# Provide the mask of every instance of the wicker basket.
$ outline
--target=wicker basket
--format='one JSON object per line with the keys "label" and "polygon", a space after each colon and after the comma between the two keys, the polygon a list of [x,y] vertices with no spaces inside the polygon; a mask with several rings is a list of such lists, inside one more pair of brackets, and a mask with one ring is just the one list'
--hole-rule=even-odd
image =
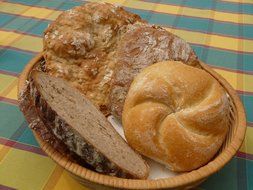
{"label": "wicker basket", "polygon": [[[241,102],[234,89],[229,85],[227,81],[205,64],[201,63],[202,68],[212,75],[213,77],[217,79],[224,88],[229,96],[230,104],[230,113],[229,118],[230,120],[229,131],[225,141],[222,147],[214,159],[204,166],[196,170],[169,178],[154,180],[135,180],[118,178],[100,174],[92,171],[72,162],[52,148],[49,144],[45,142],[33,131],[34,135],[44,152],[50,156],[53,160],[67,171],[82,184],[93,189],[133,189],[189,189],[198,185],[214,173],[221,169],[224,165],[230,161],[242,144],[246,130],[246,126],[245,113]],[[21,74],[18,86],[18,91],[20,91],[24,86],[28,74],[35,64],[43,59],[42,54],[39,54],[27,65]]]}

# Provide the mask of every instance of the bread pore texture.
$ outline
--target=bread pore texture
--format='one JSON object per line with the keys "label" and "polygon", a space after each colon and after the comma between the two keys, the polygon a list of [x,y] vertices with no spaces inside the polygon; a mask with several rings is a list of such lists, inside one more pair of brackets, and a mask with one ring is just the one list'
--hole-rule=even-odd
{"label": "bread pore texture", "polygon": [[209,74],[203,70],[184,64],[178,61],[165,61],[150,66],[141,71],[134,80],[131,85],[126,98],[124,106],[122,119],[125,135],[129,145],[140,153],[161,163],[166,165],[171,170],[181,172],[193,170],[202,166],[211,160],[220,148],[225,138],[228,128],[228,124],[229,104],[227,95],[222,86]]}

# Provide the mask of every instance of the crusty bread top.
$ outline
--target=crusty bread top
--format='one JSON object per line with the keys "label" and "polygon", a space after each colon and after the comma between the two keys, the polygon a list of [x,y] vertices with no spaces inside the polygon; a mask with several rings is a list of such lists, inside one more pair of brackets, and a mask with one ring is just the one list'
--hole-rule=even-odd
{"label": "crusty bread top", "polygon": [[114,71],[110,96],[110,104],[112,113],[120,119],[122,114],[125,98],[131,83],[136,75],[144,68],[150,65],[161,61],[168,60],[176,60],[181,61],[186,64],[193,66],[198,66],[198,61],[197,57],[194,52],[191,48],[190,45],[180,38],[162,28],[157,26],[140,23],[136,23],[129,26],[127,31],[123,37],[122,37],[120,45],[118,47],[117,56],[117,60]]}
{"label": "crusty bread top", "polygon": [[108,95],[110,86],[111,78],[113,72],[115,60],[115,53],[118,42],[121,36],[125,31],[127,25],[132,24],[138,21],[143,22],[138,15],[127,12],[123,8],[106,3],[87,3],[87,4],[73,8],[62,13],[48,28],[45,32],[44,41],[44,57],[46,61],[46,72],[57,77],[62,77],[69,81],[82,92],[100,108],[105,114],[107,113]]}
{"label": "crusty bread top", "polygon": [[[43,117],[45,123],[51,125],[51,128],[55,135],[62,140],[66,140],[63,142],[80,156],[87,158],[91,158],[90,163],[99,164],[96,169],[101,170],[102,164],[107,165],[114,170],[114,168],[118,168],[126,173],[126,176],[130,176],[134,178],[141,178],[139,179],[147,178],[149,171],[148,165],[145,162],[134,150],[132,150],[107,120],[105,116],[84,96],[75,88],[69,85],[65,80],[50,76],[44,73],[34,71],[32,74],[33,83],[32,81],[31,94],[35,94],[40,93],[37,95],[31,95],[34,97],[36,106],[36,101],[39,101],[41,105],[39,109],[39,115]],[[87,144],[92,148],[88,148]],[[103,159],[104,156],[107,160]]]}
{"label": "crusty bread top", "polygon": [[188,66],[180,62],[169,61],[154,64],[146,68],[136,77],[132,83],[125,102],[123,114],[123,125],[127,141],[131,146],[142,154],[154,159],[166,165],[171,169],[177,171],[189,171],[197,168],[208,162],[216,153],[222,144],[228,129],[228,121],[229,105],[227,96],[224,90],[221,86],[213,77],[203,70]]}
{"label": "crusty bread top", "polygon": [[194,52],[185,41],[162,28],[148,24],[138,16],[127,11],[120,7],[105,3],[88,3],[74,8],[62,13],[49,27],[45,32],[44,41],[44,55],[46,62],[46,72],[54,76],[64,78],[69,81],[83,93],[105,114],[111,112],[121,120],[121,116],[124,100],[129,87],[135,75],[142,69],[149,65],[159,61],[168,60],[180,60],[187,64],[195,66],[199,62]]}

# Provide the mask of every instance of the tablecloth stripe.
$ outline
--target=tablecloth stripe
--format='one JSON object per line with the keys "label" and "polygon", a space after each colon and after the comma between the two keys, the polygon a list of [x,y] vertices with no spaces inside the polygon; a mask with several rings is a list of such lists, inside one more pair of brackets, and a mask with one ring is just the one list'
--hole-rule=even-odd
{"label": "tablecloth stripe", "polygon": [[[134,0],[118,0],[127,10],[138,14],[151,23],[161,25],[187,40],[196,52],[200,59],[211,65],[214,69],[228,80],[237,91],[245,107],[247,115],[247,129],[246,138],[240,150],[234,159],[219,172],[210,178],[198,189],[253,189],[253,181],[250,177],[253,173],[253,93],[253,19],[252,5],[249,0],[233,2],[218,1],[174,0],[144,0],[140,1]],[[40,149],[17,106],[17,77],[27,63],[36,53],[42,49],[42,34],[47,25],[59,15],[62,11],[83,3],[82,1],[72,0],[67,1],[57,0],[52,1],[42,0],[11,0],[0,2],[0,122],[0,184],[7,188],[30,189],[87,189],[79,184],[64,171],[55,165]],[[108,0],[109,3],[117,0]]]}
{"label": "tablecloth stripe", "polygon": [[1,162],[0,173],[0,183],[7,186],[13,187],[19,189],[42,189],[45,184],[50,176],[50,174],[54,171],[55,167],[55,163],[48,157],[17,149],[11,148],[8,153],[5,157]]}
{"label": "tablecloth stripe", "polygon": [[[79,2],[73,2],[68,6],[65,6],[67,7],[62,9],[64,10],[66,9],[69,8],[69,6],[76,6],[82,3]],[[29,2],[25,1],[24,3],[23,1],[23,5],[25,3],[27,5],[34,5],[34,1]],[[13,0],[11,1],[22,5],[19,0]],[[220,6],[220,4],[218,4],[216,8],[216,9],[220,7],[224,7],[225,6]],[[55,7],[54,3],[51,7],[50,5],[51,8],[55,8]],[[253,7],[250,7],[246,6],[246,8],[248,8],[250,9],[248,10],[252,10],[250,8],[252,8]],[[230,13],[226,10],[224,10],[224,13]],[[252,20],[251,17],[250,18],[246,18],[246,20]],[[238,6],[234,8],[234,9],[238,9]],[[205,7],[207,11],[208,10],[207,7]],[[244,8],[243,6],[243,10],[245,10],[245,7]],[[164,4],[168,4],[165,0],[166,3]],[[190,0],[189,3],[192,3]],[[177,3],[179,2],[181,1],[177,1]],[[228,5],[230,4],[226,4],[226,6]],[[42,6],[40,7],[44,7],[46,6]],[[248,15],[247,13],[244,15]],[[174,4],[169,4],[171,5],[172,5]],[[155,1],[157,0],[152,0]],[[153,5],[152,3],[151,5]],[[174,5],[176,5],[175,3]],[[46,7],[48,7],[47,5]],[[195,8],[196,10],[196,7]]]}
{"label": "tablecloth stripe", "polygon": [[[24,120],[23,122],[18,128],[9,138],[10,139],[17,140],[19,136],[20,137],[23,133],[24,131],[27,126],[26,122]],[[4,141],[2,137],[2,140],[0,142],[2,145],[5,145],[5,147],[9,147],[4,150],[0,150],[0,155],[3,157],[5,157],[5,154],[6,156],[11,149],[10,148],[11,146],[12,148],[15,143],[15,141]],[[3,135],[2,133],[1,135]]]}
{"label": "tablecloth stripe", "polygon": [[[167,1],[169,0],[159,0],[160,5],[161,4],[165,4],[175,6],[185,7],[188,8],[199,9],[204,10],[202,9],[210,10],[212,6],[212,1],[207,1],[203,2],[199,1],[191,1],[173,0]],[[17,3],[25,5],[34,5],[42,7],[47,7],[54,8],[58,3],[63,1],[60,1],[45,2],[35,1],[27,1],[13,0],[9,0],[9,2]],[[227,2],[217,1],[217,5],[216,10],[220,10],[221,12],[234,13],[238,13],[238,7],[242,5],[240,5],[228,3]],[[60,10],[64,10],[67,8],[80,5],[81,4],[86,1],[69,1],[71,2],[65,1],[65,4],[69,4],[65,7],[59,8]],[[246,4],[244,7],[244,5],[242,6],[243,10],[243,13],[251,15],[252,11],[253,5]],[[157,0],[142,0],[150,3],[154,3],[157,4]]]}
{"label": "tablecloth stripe", "polygon": [[[244,12],[243,13],[249,14],[253,14],[252,11],[253,6],[252,4],[244,3],[240,3],[240,4],[223,1],[217,1],[217,5],[216,9],[222,11],[226,12],[237,13],[239,8],[237,7],[242,6]],[[159,3],[165,4],[176,5],[182,6],[182,3],[184,4],[183,6],[186,7],[200,9],[209,9],[212,5],[212,1],[205,1],[203,2],[199,0],[197,1],[191,1],[177,0],[173,0],[167,1],[169,0],[159,0]],[[33,1],[13,0],[9,0],[9,2],[14,2],[26,5],[32,5],[36,4],[37,6],[46,7],[55,7],[56,3],[63,2],[60,0],[47,2],[39,1]],[[69,5],[65,6],[68,7],[77,6],[86,1],[83,1],[74,0],[72,1],[66,1],[64,2]],[[142,0],[148,2],[157,3],[157,0]],[[64,10],[64,9],[59,8],[59,9]]]}
{"label": "tablecloth stripe", "polygon": [[[9,147],[22,150],[38,154],[42,156],[46,156],[46,154],[42,151],[40,147],[36,147],[32,145],[26,144],[25,144],[22,142],[18,142],[18,138],[17,141],[12,140],[3,138],[0,137],[0,144],[4,145],[5,147]],[[2,152],[0,149],[0,153],[2,156],[3,157],[8,153],[6,152]],[[27,128],[27,125],[26,126]]]}
{"label": "tablecloth stripe", "polygon": [[[50,22],[51,21],[43,20],[39,20],[40,22],[39,21],[38,23],[38,19],[33,19],[25,17],[20,16],[18,17],[12,16],[14,15],[4,13],[0,13],[0,25],[1,29],[10,30],[21,32],[25,32],[32,35],[36,35],[41,36],[45,28],[47,28],[47,27]],[[32,29],[29,28],[33,25]],[[2,24],[1,22],[2,20]]]}
{"label": "tablecloth stripe", "polygon": [[[164,4],[174,5],[178,5],[187,7],[203,9],[211,9],[213,1],[202,1],[198,0],[194,1],[174,0],[159,0],[159,3]],[[252,14],[253,5],[248,4],[244,4],[240,5],[241,4],[232,3],[224,1],[216,1],[216,10],[222,11],[226,12],[237,13],[238,11],[239,6],[242,6],[243,10],[243,12],[241,13]],[[145,1],[155,3],[158,1],[156,0],[142,0]],[[183,2],[183,6],[182,4]]]}
{"label": "tablecloth stripe", "polygon": [[0,70],[0,74],[9,75],[16,77],[20,76],[19,75],[18,73],[14,73],[10,71],[4,70]]}
{"label": "tablecloth stripe", "polygon": [[[19,7],[19,6],[24,7],[30,7],[32,6],[27,6],[21,5],[17,3],[4,3],[6,4],[2,4],[1,12],[11,13],[14,14],[15,12],[14,13],[10,8],[14,6]],[[189,19],[186,21],[191,21],[200,22],[200,24],[196,26],[203,27],[205,26],[205,20],[209,18],[203,19],[195,18],[184,16],[181,15],[182,18]],[[218,22],[214,21],[217,25],[216,29],[217,28],[218,30],[220,25],[221,27],[221,24],[225,24],[226,25],[222,27],[225,27],[227,24],[227,27],[231,27],[230,28],[235,34],[236,27],[237,25],[232,23],[232,24]],[[35,11],[29,11],[29,14],[19,13],[17,11],[16,14],[23,16],[41,18],[41,19],[45,18],[40,15],[34,16],[33,13]],[[166,18],[166,16],[168,15],[164,14],[156,13],[158,14],[154,14],[155,20],[157,16],[157,19],[164,22],[167,22],[166,19],[158,19],[161,18]],[[47,7],[47,9],[50,13],[53,9],[54,11],[55,17],[49,18],[46,19],[50,19],[54,20],[60,13],[60,11],[55,11],[57,10],[50,8],[49,10]],[[41,10],[42,12],[45,8],[40,7],[36,7],[36,10]],[[252,30],[252,25],[244,25],[244,27],[249,27],[247,28]],[[174,15],[170,15],[171,18],[175,17]],[[141,9],[142,13],[146,11],[147,10],[142,10]],[[21,7],[19,12],[23,11]],[[137,11],[139,10],[137,9],[132,9]],[[174,19],[167,19],[169,21]],[[5,7],[10,7],[9,9]],[[226,34],[229,34],[227,33],[223,32]],[[151,21],[152,23],[152,18]],[[162,22],[161,24],[163,24]],[[233,28],[231,28],[232,26]],[[234,30],[232,29],[234,28]],[[227,29],[226,31],[228,31]],[[248,36],[250,36],[249,34]],[[195,29],[196,31],[196,28]]]}
{"label": "tablecloth stripe", "polygon": [[18,103],[18,101],[14,99],[4,97],[0,96],[0,101],[8,103],[15,105],[19,104]]}
{"label": "tablecloth stripe", "polygon": [[0,162],[4,159],[6,155],[9,151],[9,150],[12,148],[8,146],[2,145],[2,148],[0,150]]}
{"label": "tablecloth stripe", "polygon": [[[204,31],[206,28],[206,19],[198,19],[190,17],[185,17],[185,16],[180,18],[180,22],[178,26],[177,24],[177,27],[182,28],[184,28],[186,24],[190,22],[192,24],[187,26],[187,29],[192,29],[200,31]],[[238,36],[237,29],[237,24],[231,24],[218,22],[214,22],[214,34],[215,32],[218,34],[224,34],[232,36]],[[153,14],[151,18],[149,20],[151,23],[163,25],[171,25],[174,20],[174,18],[177,18],[175,14],[175,16],[173,15],[170,16],[170,19],[166,19],[166,15],[162,14]],[[244,34],[240,37],[244,37],[245,39],[251,37],[250,32],[251,31],[253,31],[253,26],[251,25],[244,25],[244,27],[248,32]],[[145,10],[141,10],[141,13],[139,10],[135,9],[129,9],[132,10],[138,14],[144,14]],[[60,14],[57,11],[56,15]]]}
{"label": "tablecloth stripe", "polygon": [[35,54],[36,53],[33,53],[21,50],[12,49],[5,47],[5,49],[1,50],[0,57],[1,64],[0,65],[0,73],[14,76],[18,76],[19,74],[23,69],[26,64],[32,59]]}
{"label": "tablecloth stripe", "polygon": [[[176,29],[168,27],[166,28],[169,30],[173,30],[178,35],[185,36],[189,36],[187,40],[192,43],[195,44],[199,44],[204,45],[206,44],[201,43],[204,39],[210,35],[211,35],[212,40],[210,46],[215,48],[228,50],[230,51],[241,52],[248,53],[246,52],[252,53],[253,51],[253,46],[252,44],[253,40],[243,38],[243,43],[244,45],[238,49],[235,44],[237,44],[237,42],[240,38],[241,37],[237,38],[226,36],[219,34],[214,34],[206,32],[206,33],[197,32],[193,30],[187,29]],[[45,14],[43,17],[37,15],[37,13],[33,11],[29,13],[29,16],[33,17],[38,19],[45,18]],[[43,12],[44,8],[42,8],[42,9],[37,7],[36,10],[39,12]],[[52,14],[55,13],[55,10],[48,11]],[[192,37],[198,36],[200,35],[200,38],[195,39]],[[223,42],[228,42],[231,43],[227,45]],[[56,15],[60,14],[59,13],[58,11]],[[251,26],[252,28],[253,30],[253,26]],[[0,10],[1,12],[1,7]]]}
{"label": "tablecloth stripe", "polygon": [[[246,53],[253,54],[253,40],[240,39],[236,38],[218,35],[198,32],[193,31],[189,30],[185,30],[174,28],[166,27],[167,30],[174,33],[179,36],[182,37],[184,36],[186,40],[190,43],[194,45],[200,45],[204,47],[211,47],[220,50],[230,51],[238,54],[239,53]],[[0,32],[0,41],[2,47],[7,46],[20,49],[26,50],[32,52],[38,52],[42,50],[42,42],[40,37],[33,34],[28,34],[25,32],[18,32],[18,33],[13,30],[11,31],[6,30],[8,29],[3,30],[3,28]],[[29,46],[30,44],[22,44],[16,43],[23,39],[21,38],[25,38],[27,40],[37,44],[36,48],[30,47]],[[207,44],[205,40],[205,39],[209,38],[211,42]],[[1,39],[7,38],[9,35],[8,42],[7,40],[1,41]],[[238,43],[240,41],[243,45],[239,47],[238,48]],[[23,48],[25,47],[23,45],[27,45],[27,48]]]}
{"label": "tablecloth stripe", "polygon": [[63,172],[56,184],[55,183],[54,190],[68,190],[72,189],[77,190],[87,190],[89,189],[85,187],[78,183],[76,183],[75,179],[74,179],[65,171],[63,171]]}
{"label": "tablecloth stripe", "polygon": [[[239,22],[238,19],[236,19],[239,13],[232,13],[216,11],[213,14],[214,10],[208,9],[203,10],[201,9],[197,9],[185,7],[184,10],[183,15],[191,17],[202,18],[206,18],[211,19],[216,21],[220,21],[234,23],[249,24],[253,24],[253,15],[245,14],[243,14],[244,19],[243,22]],[[179,6],[166,4],[152,3],[147,2],[143,1],[142,2],[133,0],[127,0],[129,1],[121,0],[106,0],[103,2],[113,3],[124,4],[125,7],[133,8],[143,10],[148,10],[157,13],[163,13],[175,15],[177,14],[177,9],[179,9]],[[211,15],[214,14],[215,16],[214,18],[210,18],[210,14]],[[94,2],[100,1],[98,0],[88,0]],[[156,7],[154,11],[153,7]]]}
{"label": "tablecloth stripe", "polygon": [[253,4],[253,1],[251,0],[220,0],[222,1],[232,3],[244,4],[248,5],[246,4],[251,5]]}
{"label": "tablecloth stripe", "polygon": [[238,151],[240,152],[237,152],[237,157],[238,157],[248,160],[253,160],[253,155],[252,154],[248,154],[243,152]]}
{"label": "tablecloth stripe", "polygon": [[46,183],[43,188],[43,190],[50,190],[54,188],[61,176],[64,170],[63,169],[63,168],[57,165],[56,166],[54,170],[50,176],[48,181]]}
{"label": "tablecloth stripe", "polygon": [[[72,1],[66,0],[60,0],[48,1],[34,0],[30,1],[24,0],[7,0],[7,2],[20,4],[22,5],[26,5],[39,7],[48,8],[59,10],[65,10],[78,5],[83,4],[87,1],[84,0],[79,1],[77,0],[70,0]],[[60,5],[62,6],[59,6]]]}

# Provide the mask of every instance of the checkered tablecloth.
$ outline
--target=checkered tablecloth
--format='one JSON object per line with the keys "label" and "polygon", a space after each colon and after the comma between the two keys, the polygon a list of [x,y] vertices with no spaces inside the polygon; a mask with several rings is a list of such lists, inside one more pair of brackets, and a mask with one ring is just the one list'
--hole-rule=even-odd
{"label": "checkered tablecloth", "polygon": [[[201,185],[198,189],[253,190],[253,0],[222,0],[218,1],[204,0],[105,0],[108,2],[121,4],[128,10],[137,14],[151,23],[161,25],[189,42],[201,60],[213,67],[215,71],[222,75],[237,91],[245,107],[247,115],[247,128],[246,139],[240,150],[231,162]],[[62,11],[81,4],[86,1],[68,0],[63,1],[57,0],[0,0],[0,189],[21,189],[25,190],[48,189],[57,189],[61,190],[74,189],[87,189],[72,178],[41,151],[17,105],[17,88],[18,76],[24,67],[36,54],[42,50],[42,36],[43,32],[50,22],[54,20]]]}

